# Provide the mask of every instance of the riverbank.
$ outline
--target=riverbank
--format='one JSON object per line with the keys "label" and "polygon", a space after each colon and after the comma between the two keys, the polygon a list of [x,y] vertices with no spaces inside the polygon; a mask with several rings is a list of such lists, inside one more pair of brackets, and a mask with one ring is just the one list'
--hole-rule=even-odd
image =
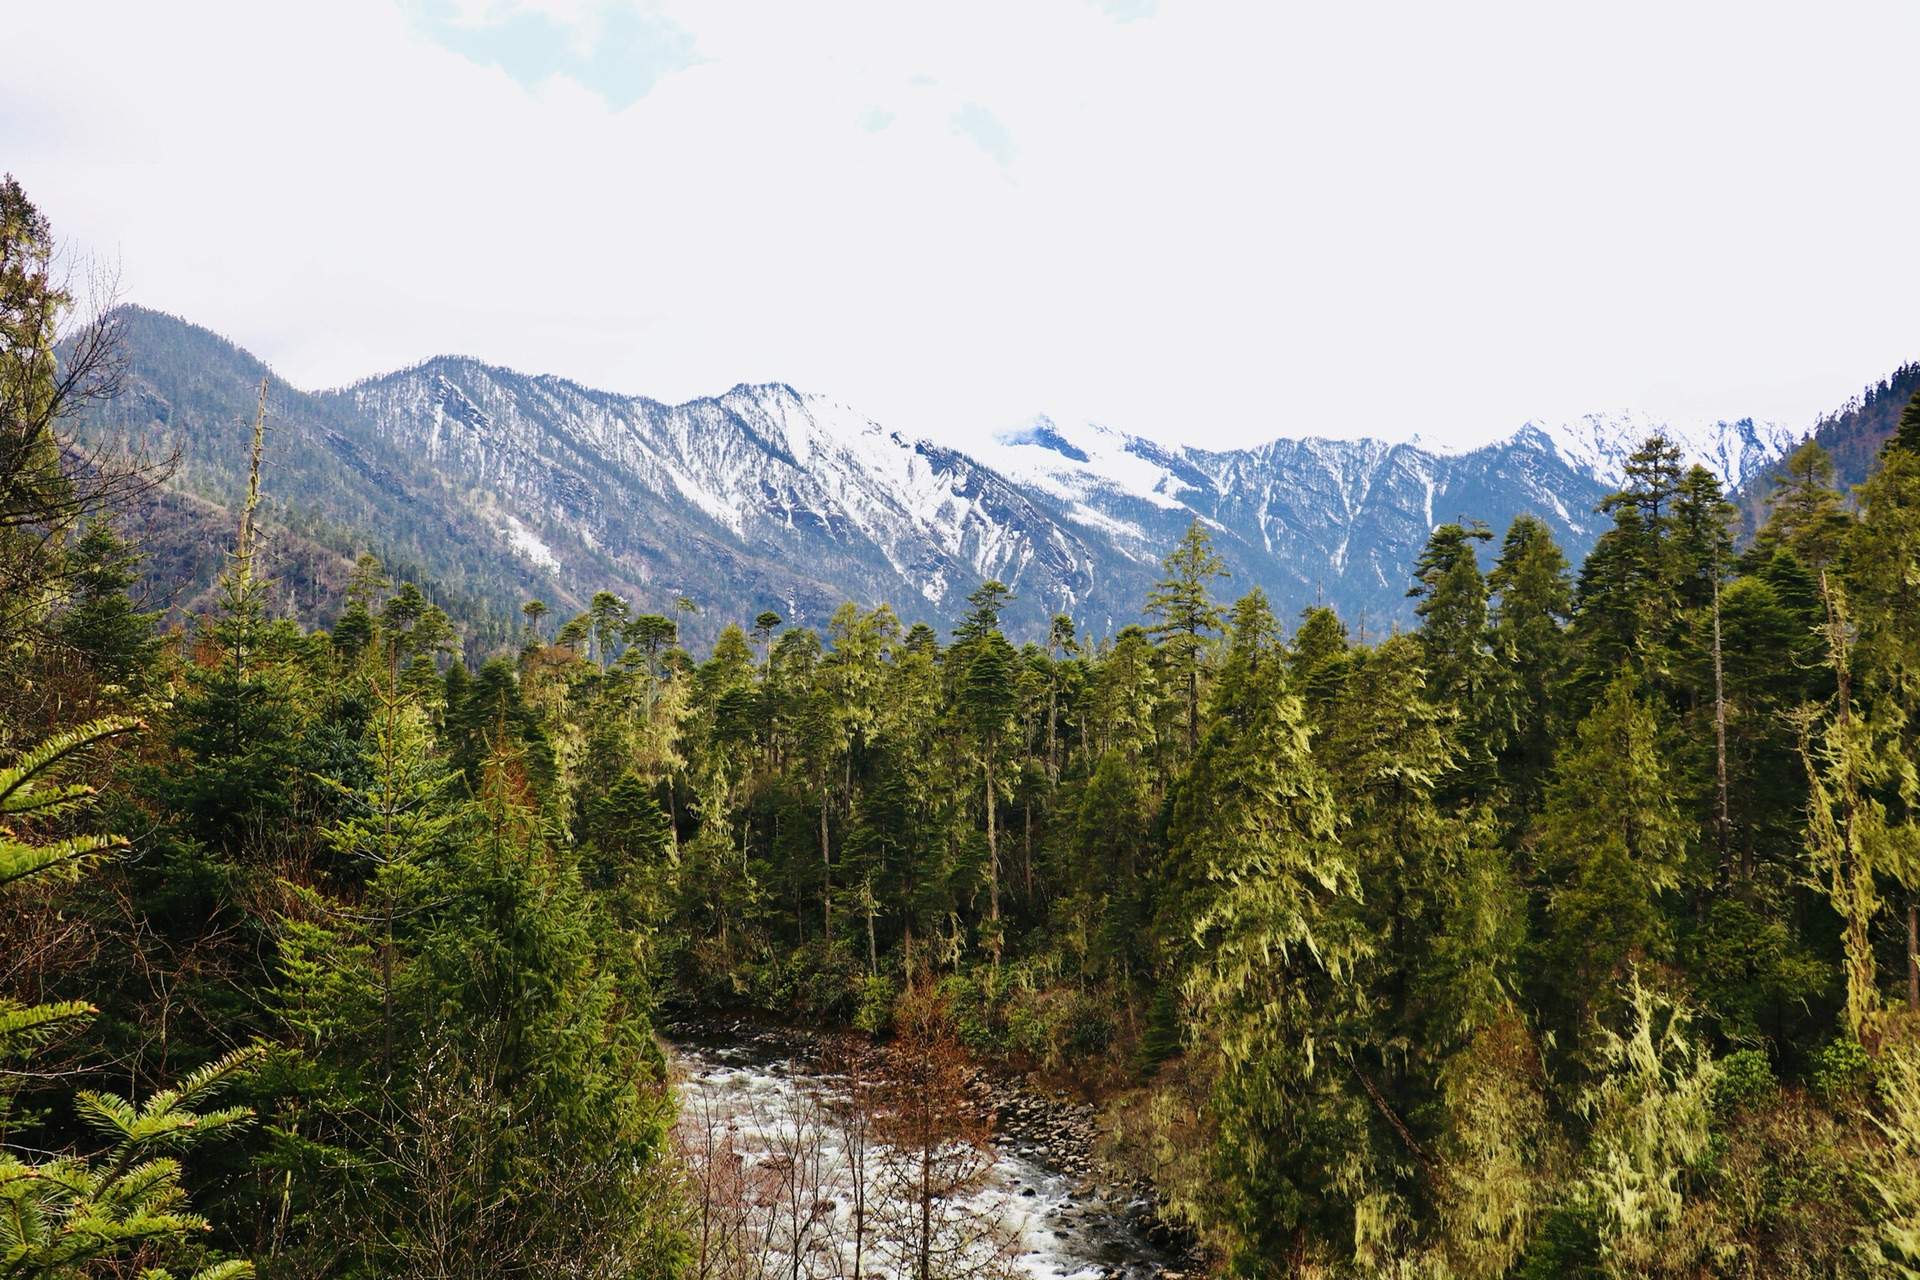
{"label": "riverbank", "polygon": [[[998,1171],[1010,1205],[1019,1212],[1033,1261],[1024,1269],[1039,1276],[1180,1280],[1205,1274],[1206,1267],[1185,1236],[1159,1219],[1152,1189],[1115,1178],[1099,1157],[1100,1115],[1095,1105],[1063,1095],[998,1065],[974,1063],[968,1085],[985,1113],[992,1114]],[[878,1068],[880,1056],[864,1036],[779,1025],[751,1018],[704,1015],[670,1020],[665,1031],[677,1058],[702,1087],[752,1088],[778,1077],[781,1087],[831,1079],[856,1062]]]}

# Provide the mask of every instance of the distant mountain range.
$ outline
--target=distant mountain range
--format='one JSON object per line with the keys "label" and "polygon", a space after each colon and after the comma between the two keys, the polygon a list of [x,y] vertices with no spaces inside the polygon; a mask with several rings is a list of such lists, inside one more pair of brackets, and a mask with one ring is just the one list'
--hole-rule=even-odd
{"label": "distant mountain range", "polygon": [[[1522,511],[1542,517],[1577,563],[1602,527],[1594,504],[1619,483],[1623,458],[1656,428],[1736,486],[1763,476],[1803,432],[1775,422],[1669,422],[1631,414],[1524,423],[1502,441],[1464,452],[1373,440],[1284,439],[1246,450],[1170,447],[1091,423],[1039,419],[969,452],[885,426],[844,405],[782,385],[738,386],[720,396],[672,405],[446,356],[338,390],[310,393],[273,381],[268,478],[284,609],[328,623],[351,555],[370,548],[450,604],[477,649],[506,643],[517,603],[538,596],[560,612],[579,610],[596,589],[614,589],[641,611],[669,612],[678,595],[702,607],[702,632],[770,607],[791,621],[818,626],[840,602],[891,603],[904,618],[950,623],[979,582],[997,576],[1015,589],[1010,629],[1031,636],[1062,611],[1099,636],[1136,617],[1164,553],[1193,518],[1205,521],[1234,573],[1227,593],[1263,586],[1284,618],[1319,600],[1375,633],[1409,622],[1409,570],[1436,523],[1478,519],[1499,532]],[[246,430],[263,364],[219,336],[168,315],[131,307],[122,316],[129,371],[124,395],[85,422],[84,433],[123,433],[181,454],[173,504],[148,513],[147,541],[187,588],[179,606],[197,609],[220,562],[217,509],[233,507],[244,485]],[[174,546],[175,529],[190,529],[191,547]]]}

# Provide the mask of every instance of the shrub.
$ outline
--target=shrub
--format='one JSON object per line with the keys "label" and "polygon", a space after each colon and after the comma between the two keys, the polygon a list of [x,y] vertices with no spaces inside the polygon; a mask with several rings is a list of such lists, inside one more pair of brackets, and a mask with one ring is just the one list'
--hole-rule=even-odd
{"label": "shrub", "polygon": [[1719,1068],[1712,1090],[1712,1103],[1717,1114],[1726,1115],[1768,1099],[1778,1085],[1767,1054],[1756,1050],[1741,1050],[1729,1055],[1718,1064]]}
{"label": "shrub", "polygon": [[1836,1105],[1863,1095],[1872,1080],[1872,1060],[1860,1043],[1850,1039],[1840,1039],[1830,1043],[1814,1056],[1812,1078],[1814,1090],[1830,1105]]}

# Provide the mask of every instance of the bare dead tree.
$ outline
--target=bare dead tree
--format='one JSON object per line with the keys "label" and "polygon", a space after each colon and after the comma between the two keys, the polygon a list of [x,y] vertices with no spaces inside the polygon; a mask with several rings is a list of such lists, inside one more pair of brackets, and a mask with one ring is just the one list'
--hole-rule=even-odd
{"label": "bare dead tree", "polygon": [[787,1083],[770,1090],[719,1076],[693,1079],[684,1089],[676,1143],[690,1222],[690,1275],[696,1280],[1001,1280],[1017,1274],[1020,1216],[992,1176],[995,1162],[990,1115],[970,1086],[972,1070],[947,1018],[945,1004],[927,987],[904,1002],[899,1037],[882,1052],[849,1041],[829,1050],[817,1077],[790,1066]]}
{"label": "bare dead tree", "polygon": [[754,1169],[761,1196],[770,1209],[769,1247],[764,1253],[769,1262],[780,1261],[785,1280],[822,1280],[838,1271],[832,1262],[833,1191],[840,1179],[839,1155],[827,1142],[834,1118],[818,1095],[810,1090],[799,1089],[779,1097],[776,1113],[762,1117],[766,1151]]}
{"label": "bare dead tree", "polygon": [[828,1071],[841,1090],[828,1102],[841,1146],[848,1209],[841,1235],[843,1247],[836,1251],[842,1265],[837,1275],[843,1280],[863,1280],[870,1264],[878,1141],[879,1085],[872,1048],[866,1044],[846,1042],[836,1046],[829,1056]]}
{"label": "bare dead tree", "polygon": [[947,1001],[930,982],[910,987],[895,1012],[896,1037],[885,1052],[876,1129],[884,1143],[879,1164],[882,1209],[881,1241],[900,1274],[916,1280],[990,1280],[1013,1275],[1018,1242],[1003,1212],[978,1200],[987,1194],[993,1165],[992,1116],[969,1087],[971,1069],[951,1021]]}
{"label": "bare dead tree", "polygon": [[[382,1243],[406,1262],[406,1274],[428,1280],[469,1280],[506,1274],[512,1270],[511,1202],[491,1174],[510,1125],[496,1117],[501,1102],[490,1052],[463,1053],[444,1039],[430,1045],[400,1124],[394,1127],[387,1158],[392,1177],[393,1192],[374,1191],[384,1202],[368,1221],[387,1225]],[[385,1182],[370,1180],[369,1187],[380,1188]]]}
{"label": "bare dead tree", "polygon": [[60,552],[73,528],[92,516],[124,510],[168,479],[178,458],[150,459],[132,442],[80,444],[71,430],[75,418],[87,407],[118,396],[125,372],[117,280],[111,272],[90,268],[84,285],[75,281],[80,272],[60,258],[47,222],[10,175],[0,180],[0,652],[12,649],[67,584],[67,570]]}
{"label": "bare dead tree", "polygon": [[738,1146],[738,1133],[725,1100],[713,1091],[698,1089],[683,1092],[679,1121],[675,1131],[675,1147],[691,1219],[691,1280],[718,1280],[735,1274],[734,1266],[750,1233],[751,1201],[746,1173],[746,1155]]}

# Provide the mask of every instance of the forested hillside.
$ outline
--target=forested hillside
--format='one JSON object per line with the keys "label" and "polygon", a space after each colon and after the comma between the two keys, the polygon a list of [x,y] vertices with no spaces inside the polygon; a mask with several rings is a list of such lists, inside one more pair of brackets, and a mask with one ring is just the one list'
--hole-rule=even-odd
{"label": "forested hillside", "polygon": [[[1868,478],[1874,469],[1884,443],[1895,433],[1906,405],[1920,388],[1920,362],[1905,364],[1887,378],[1868,387],[1838,410],[1820,417],[1810,435],[1828,457],[1834,468],[1834,481],[1845,493]],[[1762,469],[1738,485],[1736,497],[1753,528],[1766,518],[1766,509],[1785,462],[1784,456],[1778,465]]]}
{"label": "forested hillside", "polygon": [[[1221,1272],[1298,1277],[1907,1276],[1920,1270],[1920,395],[1849,503],[1816,445],[1797,453],[1750,543],[1718,478],[1656,435],[1633,453],[1590,556],[1572,566],[1540,519],[1435,528],[1408,582],[1417,627],[1363,643],[1335,611],[1246,589],[1198,520],[1166,551],[1132,622],[1094,640],[1064,615],[1032,643],[1007,638],[1008,587],[985,581],[953,628],[846,603],[820,628],[702,615],[718,640],[682,644],[687,610],[640,611],[612,589],[571,610],[527,600],[509,655],[468,663],[452,618],[397,567],[357,554],[325,626],[298,612],[256,542],[276,477],[259,465],[272,408],[208,490],[240,511],[205,610],[163,629],[126,593],[138,570],[124,528],[155,495],[157,462],[62,447],[82,411],[116,391],[112,324],[84,324],[50,275],[50,230],[10,179],[0,198],[0,1273],[27,1276],[711,1276],[760,1274],[761,1252],[712,1242],[713,1152],[678,1141],[659,1024],[673,1012],[728,1009],[871,1036],[894,1053],[874,1132],[933,1153],[986,1140],[928,1100],[964,1095],[936,1048],[1073,1083],[1104,1106],[1105,1158],[1143,1180]],[[924,1246],[917,1274],[1008,1274],[1016,1260]],[[838,1253],[795,1251],[792,1275],[836,1274]]]}
{"label": "forested hillside", "polygon": [[[271,418],[266,453],[276,477],[256,515],[262,531],[262,564],[276,614],[315,624],[337,617],[355,556],[371,547],[448,611],[474,648],[485,652],[511,643],[504,621],[528,594],[551,594],[549,580],[498,544],[494,530],[466,505],[456,487],[408,451],[365,436],[351,404],[301,391],[272,376],[265,364],[208,331],[142,308],[121,307],[107,316],[120,358],[114,394],[77,407],[74,426],[78,438],[97,448],[130,443],[155,465],[170,459],[164,487],[123,520],[126,535],[144,551],[143,584],[151,603],[178,618],[198,615],[212,601],[248,478],[249,434],[264,384]],[[225,532],[213,535],[208,516]]]}

